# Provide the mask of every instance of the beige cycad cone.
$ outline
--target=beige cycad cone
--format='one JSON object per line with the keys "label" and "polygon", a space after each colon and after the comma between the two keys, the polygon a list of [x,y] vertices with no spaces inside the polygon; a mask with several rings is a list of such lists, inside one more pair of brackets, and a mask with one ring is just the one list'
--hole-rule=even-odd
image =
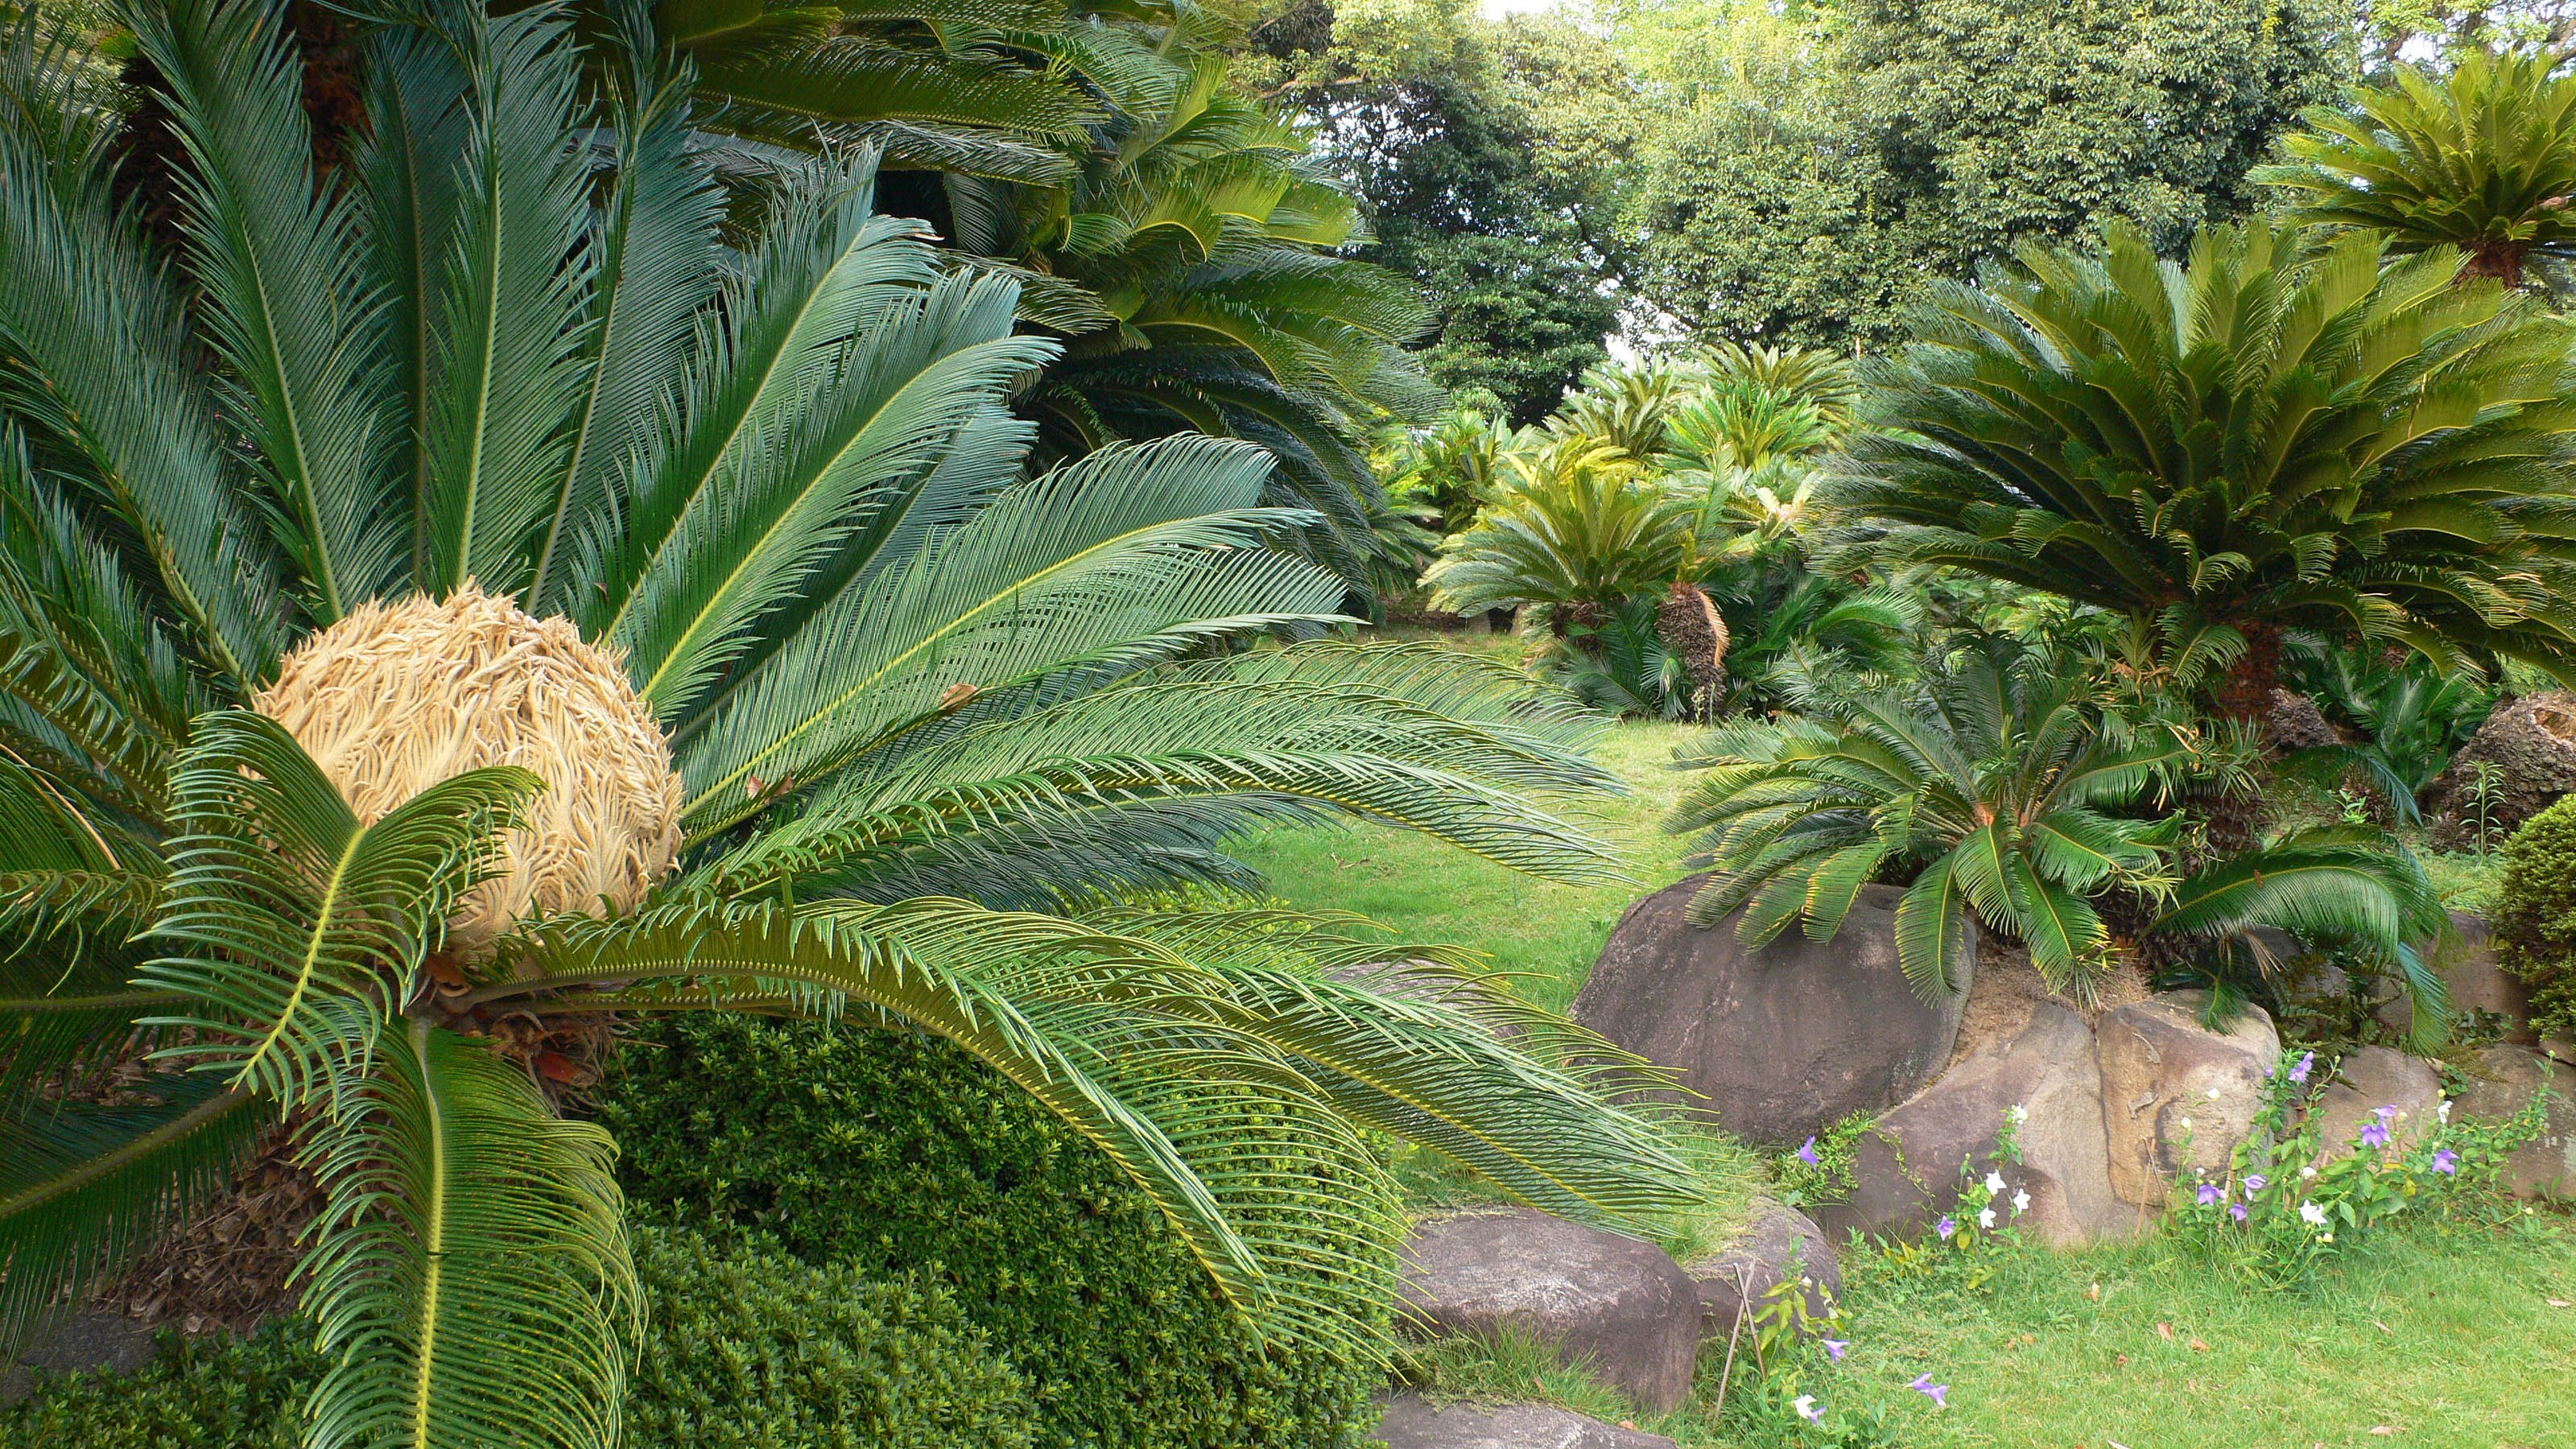
{"label": "beige cycad cone", "polygon": [[372,822],[428,786],[469,769],[500,764],[525,767],[546,783],[491,877],[460,902],[449,923],[449,947],[474,951],[528,915],[631,907],[670,866],[679,846],[683,786],[672,767],[668,738],[614,656],[584,641],[566,619],[539,619],[470,583],[449,598],[366,605],[300,643],[253,705],[288,730],[339,789],[361,822]]}

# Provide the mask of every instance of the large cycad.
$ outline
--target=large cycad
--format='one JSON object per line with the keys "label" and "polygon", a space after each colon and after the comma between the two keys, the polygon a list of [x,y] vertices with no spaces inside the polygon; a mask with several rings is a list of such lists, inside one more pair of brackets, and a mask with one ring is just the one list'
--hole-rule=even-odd
{"label": "large cycad", "polygon": [[2017,267],[1989,269],[1977,288],[1938,282],[1911,317],[1916,339],[1898,359],[1873,368],[1872,422],[1838,460],[1834,496],[1857,520],[1841,539],[1877,563],[1957,567],[2156,621],[2177,650],[2243,647],[2217,696],[2228,714],[2253,719],[2269,703],[2283,629],[2396,643],[2449,668],[2518,659],[2560,672],[2576,667],[2576,501],[2566,457],[2576,418],[2564,381],[2569,329],[2490,280],[2458,283],[2462,254],[2444,246],[2392,261],[2382,236],[2357,231],[2312,248],[2303,234],[2256,222],[2204,232],[2182,266],[2160,260],[2135,230],[2113,228],[2104,257],[2031,247]]}
{"label": "large cycad", "polygon": [[2401,64],[2386,83],[2346,88],[2347,109],[2312,107],[2301,117],[2311,129],[2282,139],[2288,161],[2255,169],[2250,179],[2284,189],[2306,219],[2330,227],[2378,230],[2401,252],[2448,245],[2468,254],[2466,273],[2521,285],[2533,260],[2576,258],[2576,128],[2576,75],[2560,73],[2566,57],[2546,51],[2498,53],[2471,46],[2459,51],[2445,76]]}
{"label": "large cycad", "polygon": [[370,36],[367,135],[339,182],[316,187],[295,65],[266,0],[178,0],[129,12],[186,149],[175,272],[110,195],[114,124],[78,90],[82,67],[19,36],[0,89],[0,930],[0,1032],[0,1326],[13,1338],[219,1184],[258,1135],[285,1120],[327,1189],[307,1289],[335,1368],[314,1402],[316,1443],[605,1443],[614,1438],[633,1296],[606,1136],[551,1110],[550,1084],[580,1078],[613,1013],[740,1008],[912,1025],[953,1039],[1066,1118],[1157,1200],[1224,1292],[1277,1333],[1347,1344],[1384,1286],[1373,1244],[1389,1200],[1366,1130],[1421,1139],[1553,1210],[1612,1217],[1671,1198],[1681,1177],[1649,1129],[1588,1090],[1600,1045],[1416,947],[1404,991],[1373,991],[1389,949],[1326,923],[1136,901],[1248,885],[1222,844],[1250,822],[1356,813],[1412,825],[1523,868],[1573,876],[1606,868],[1596,846],[1525,797],[1607,783],[1573,751],[1582,728],[1511,683],[1453,659],[1321,643],[1227,654],[1221,640],[1327,622],[1343,582],[1273,543],[1309,516],[1260,504],[1269,460],[1244,444],[1194,437],[1113,449],[1029,481],[1009,393],[1053,348],[1014,333],[1011,282],[943,273],[917,224],[873,214],[866,165],[834,160],[799,171],[743,252],[722,242],[723,199],[693,150],[686,76],[659,73],[649,35],[592,52],[607,98],[593,114],[573,33],[556,12],[445,8]]}

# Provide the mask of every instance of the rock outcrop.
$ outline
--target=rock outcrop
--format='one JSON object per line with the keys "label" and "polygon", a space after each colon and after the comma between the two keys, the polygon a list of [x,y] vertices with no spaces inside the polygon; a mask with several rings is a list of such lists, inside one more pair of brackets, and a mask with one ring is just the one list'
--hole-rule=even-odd
{"label": "rock outcrop", "polygon": [[1435,1407],[1419,1395],[1408,1393],[1392,1396],[1374,1435],[1391,1449],[1676,1449],[1671,1439],[1609,1424],[1559,1408],[1526,1404],[1487,1408],[1466,1404]]}
{"label": "rock outcrop", "polygon": [[2474,738],[2455,754],[2450,765],[2426,792],[2426,811],[2444,816],[2457,830],[2471,827],[2473,814],[2473,781],[2481,765],[2492,771],[2487,822],[2506,834],[2563,796],[2576,792],[2576,696],[2556,690],[2518,698],[2496,708]]}
{"label": "rock outcrop", "polygon": [[1834,941],[1812,943],[1794,928],[1756,952],[1737,941],[1735,916],[1707,929],[1690,925],[1684,912],[1705,881],[1695,876],[1639,902],[1623,916],[1572,1008],[1575,1019],[1622,1046],[1672,1070],[1696,1096],[1690,1103],[1731,1133],[1757,1142],[1796,1143],[1854,1113],[1875,1111],[1908,1098],[1948,1062],[1968,984],[1935,1003],[1922,1002],[1899,968],[1893,945],[1893,917],[1902,892],[1890,886],[1865,885]]}
{"label": "rock outcrop", "polygon": [[1565,1364],[1583,1367],[1645,1408],[1662,1411],[1678,1405],[1689,1391],[1700,1335],[1701,1305],[1697,1286],[1662,1248],[1524,1208],[1462,1211],[1418,1222],[1402,1250],[1400,1299],[1409,1327],[1430,1337],[1456,1336],[1489,1340],[1513,1330],[1556,1348]]}
{"label": "rock outcrop", "polygon": [[1818,1318],[1828,1313],[1841,1290],[1839,1263],[1827,1236],[1811,1218],[1796,1209],[1767,1200],[1757,1205],[1753,1225],[1714,1254],[1686,1263],[1685,1270],[1698,1285],[1703,1337],[1724,1338],[1734,1331],[1740,1312],[1747,1332],[1772,1290],[1793,1277],[1804,1281],[1807,1313]]}
{"label": "rock outcrop", "polygon": [[2281,1047],[2269,1017],[2258,1009],[2247,1008],[2224,1033],[2205,1028],[2198,1018],[2208,1002],[2204,991],[2167,993],[2105,1013],[2097,1032],[2110,1183],[2118,1200],[2138,1208],[2161,1208],[2172,1185],[2199,1170],[2223,1171],[2236,1144],[2245,1138],[2260,1107],[2264,1077],[2277,1063]]}
{"label": "rock outcrop", "polygon": [[[1996,1170],[2007,1184],[1997,1199],[1998,1226],[2009,1224],[2051,1245],[2072,1245],[2128,1231],[2137,1219],[2113,1194],[2104,1137],[2103,1085],[2092,1033],[2078,1013],[2052,1003],[2040,1003],[2022,1033],[2000,1047],[1975,1053],[1881,1118],[1859,1143],[1846,1201],[1820,1208],[1816,1218],[1828,1233],[1913,1236],[1954,1207],[1964,1183]],[[1994,1162],[2007,1112],[2016,1107],[2024,1116],[2016,1129],[2022,1162]],[[2027,1208],[2016,1214],[2011,1199],[2027,1192]]]}

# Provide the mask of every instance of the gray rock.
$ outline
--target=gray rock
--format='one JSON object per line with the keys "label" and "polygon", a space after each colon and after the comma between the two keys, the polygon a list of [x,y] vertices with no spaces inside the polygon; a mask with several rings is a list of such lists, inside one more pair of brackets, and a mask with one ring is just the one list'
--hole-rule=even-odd
{"label": "gray rock", "polygon": [[1704,929],[1689,924],[1684,912],[1705,881],[1695,876],[1641,901],[1623,916],[1572,1008],[1574,1017],[1619,1045],[1670,1069],[1697,1098],[1690,1103],[1733,1134],[1757,1141],[1795,1143],[1855,1113],[1876,1111],[1919,1091],[1949,1059],[1968,985],[1931,1005],[1920,1000],[1896,964],[1892,917],[1903,892],[1889,886],[1865,885],[1833,942],[1811,943],[1795,927],[1757,952],[1736,940],[1736,916]]}
{"label": "gray rock", "polygon": [[2208,1000],[2205,991],[2167,993],[2106,1012],[2097,1031],[2110,1181],[2119,1201],[2150,1210],[2162,1206],[2169,1187],[2198,1170],[2222,1171],[2259,1110],[2265,1074],[2276,1067],[2281,1048],[2270,1018],[2258,1008],[2247,1008],[2223,1034],[2202,1026],[2198,1019]]}
{"label": "gray rock", "polygon": [[156,1354],[155,1331],[131,1318],[83,1308],[54,1321],[41,1330],[17,1362],[0,1380],[0,1403],[15,1403],[33,1389],[32,1370],[56,1373],[84,1372],[131,1373],[151,1364]]}
{"label": "gray rock", "polygon": [[2472,776],[2481,763],[2493,769],[2494,790],[2488,823],[2506,834],[2563,796],[2576,791],[2576,696],[2557,690],[2522,697],[2499,706],[2426,793],[2427,811],[2445,816],[2457,830],[2472,829]]}
{"label": "gray rock", "polygon": [[1527,1209],[1455,1213],[1418,1222],[1405,1245],[1399,1294],[1413,1328],[1430,1336],[1491,1339],[1514,1329],[1555,1347],[1567,1365],[1585,1367],[1599,1380],[1626,1393],[1642,1407],[1661,1411],[1678,1405],[1689,1391],[1699,1338],[1700,1302],[1694,1281],[1657,1246]]}
{"label": "gray rock", "polygon": [[2515,1116],[2544,1087],[2554,1092],[2541,1137],[2512,1153],[2501,1181],[2507,1189],[2526,1196],[2566,1200],[2576,1197],[2576,1068],[2513,1045],[2493,1044],[2478,1049],[2468,1064],[2469,1085],[2453,1105],[2454,1116],[2496,1121]]}
{"label": "gray rock", "polygon": [[1416,1394],[1397,1394],[1388,1401],[1375,1435],[1392,1449],[1676,1449],[1671,1439],[1609,1424],[1554,1407],[1535,1405],[1482,1408],[1461,1404],[1436,1409]]}
{"label": "gray rock", "polygon": [[[2004,1046],[1976,1053],[1953,1067],[1922,1092],[1885,1114],[1861,1140],[1855,1152],[1852,1188],[1844,1202],[1818,1208],[1817,1221],[1832,1236],[1850,1232],[1901,1237],[1920,1234],[1957,1203],[1965,1181],[1995,1170],[2007,1184],[1997,1200],[1998,1226],[2010,1225],[2050,1245],[2070,1245],[2133,1231],[2138,1214],[2123,1208],[2112,1192],[2104,1140],[2102,1084],[2091,1033],[2080,1016],[2061,1005],[2037,1003],[2029,1026]],[[2007,1111],[2018,1106],[2027,1113],[2017,1132],[2022,1162],[1994,1162]],[[2031,1199],[2027,1211],[2014,1215],[2009,1200],[2025,1190]]]}
{"label": "gray rock", "polygon": [[2371,1046],[2358,1049],[2339,1062],[2335,1080],[2324,1089],[2313,1108],[2321,1134],[2324,1159],[2351,1153],[2362,1126],[2384,1106],[2396,1109],[2390,1119],[2391,1151],[2399,1151],[2432,1130],[2443,1093],[2439,1076],[2431,1064],[2386,1047]]}
{"label": "gray rock", "polygon": [[[2438,941],[2417,943],[2449,988],[2453,1008],[2464,1020],[2477,1013],[2489,1014],[2503,1022],[2502,1040],[2519,1046],[2537,1046],[2539,1039],[2530,1022],[2529,984],[2499,965],[2485,918],[2457,910],[2450,915],[2454,933]],[[2401,990],[2374,1010],[2381,1021],[2399,1033],[2412,1032],[2414,1021],[2412,999]]]}
{"label": "gray rock", "polygon": [[1808,1313],[1817,1318],[1829,1313],[1843,1286],[1837,1258],[1824,1232],[1806,1214],[1767,1199],[1757,1205],[1754,1223],[1741,1235],[1711,1256],[1684,1265],[1699,1289],[1702,1336],[1723,1339],[1733,1332],[1741,1311],[1746,1332],[1752,1331],[1753,1318],[1773,1289],[1793,1276],[1810,1282],[1805,1294]]}

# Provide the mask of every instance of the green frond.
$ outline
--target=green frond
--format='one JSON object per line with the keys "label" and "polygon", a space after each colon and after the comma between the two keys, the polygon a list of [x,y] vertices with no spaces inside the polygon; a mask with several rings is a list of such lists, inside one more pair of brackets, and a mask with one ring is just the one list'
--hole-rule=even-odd
{"label": "green frond", "polygon": [[863,594],[847,596],[790,642],[681,748],[681,768],[692,789],[687,819],[696,838],[754,814],[763,791],[788,780],[809,788],[894,731],[937,719],[955,706],[954,687],[999,691],[1077,667],[1097,673],[1131,669],[1210,637],[1269,625],[1336,619],[1341,583],[1294,558],[1261,551],[1264,536],[1295,519],[1253,505],[1267,462],[1256,450],[1205,438],[1178,438],[1138,448],[1105,450],[1007,494]]}
{"label": "green frond", "polygon": [[15,1355],[64,1294],[77,1294],[116,1272],[169,1227],[226,1186],[261,1132],[276,1120],[275,1108],[246,1091],[225,1088],[209,1078],[147,1077],[130,1104],[108,1107],[14,1098],[0,1118],[0,1346]]}
{"label": "green frond", "polygon": [[523,587],[556,499],[550,481],[563,476],[585,372],[581,355],[598,257],[584,243],[590,220],[589,178],[579,156],[561,143],[580,123],[578,52],[562,12],[543,6],[487,19],[478,8],[438,14],[435,39],[463,72],[459,151],[432,164],[452,165],[453,218],[430,260],[427,291],[417,299],[427,341],[420,406],[415,583],[437,595],[473,579],[496,591]]}
{"label": "green frond", "polygon": [[498,833],[541,784],[533,774],[511,766],[472,770],[435,784],[371,824],[360,824],[331,782],[281,727],[254,712],[230,711],[206,715],[175,776],[170,885],[153,935],[172,952],[145,965],[136,985],[183,994],[187,1006],[150,1019],[150,1025],[196,1028],[200,1038],[181,1052],[193,1068],[291,1106],[340,1084],[372,1055],[382,1031],[408,1001],[419,959],[441,930],[449,909],[495,856]]}
{"label": "green frond", "polygon": [[309,1126],[298,1155],[323,1181],[328,1197],[312,1232],[304,1305],[332,1362],[308,1407],[315,1449],[391,1445],[415,1449],[475,1449],[500,1444],[606,1449],[616,1443],[627,1368],[640,1332],[640,1294],[630,1260],[611,1140],[598,1126],[557,1119],[524,1070],[501,1059],[488,1043],[414,1021],[389,1034],[371,1077],[340,1092],[350,1108]]}
{"label": "green frond", "polygon": [[[51,127],[70,56],[37,48],[21,27],[0,50],[0,251],[10,259],[0,277],[0,403],[38,438],[60,450],[78,485],[133,539],[135,561],[164,593],[215,676],[242,693],[265,679],[285,640],[276,609],[276,573],[253,515],[231,485],[237,474],[203,376],[194,362],[176,290],[152,260],[135,219],[112,198],[104,131],[74,137]],[[59,155],[57,147],[76,139],[82,151]]]}
{"label": "green frond", "polygon": [[407,547],[391,461],[401,430],[376,341],[383,314],[366,292],[354,202],[315,183],[312,139],[302,104],[302,73],[281,34],[281,14],[266,0],[176,0],[166,6],[132,5],[126,16],[166,87],[164,98],[193,164],[179,179],[193,272],[205,294],[207,333],[241,385],[229,397],[231,422],[252,440],[268,472],[283,548],[302,574],[301,594],[315,622],[326,624],[392,585]]}

